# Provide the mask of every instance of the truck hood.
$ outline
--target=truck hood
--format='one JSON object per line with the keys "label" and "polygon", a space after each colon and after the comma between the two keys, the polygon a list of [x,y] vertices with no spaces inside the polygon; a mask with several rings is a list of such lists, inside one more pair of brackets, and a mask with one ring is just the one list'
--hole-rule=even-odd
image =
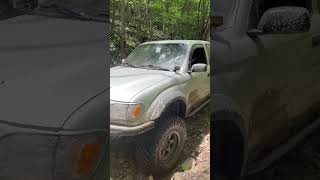
{"label": "truck hood", "polygon": [[116,101],[127,102],[131,102],[132,98],[140,92],[149,87],[167,78],[172,76],[175,72],[171,72],[155,70],[135,68],[119,66],[117,66],[110,69],[110,99]]}
{"label": "truck hood", "polygon": [[0,22],[0,123],[4,123],[34,127],[61,128],[70,115],[78,108],[91,98],[106,89],[107,68],[106,65],[106,41],[105,36],[107,27],[105,23],[71,20],[29,15],[24,15],[8,19]]}

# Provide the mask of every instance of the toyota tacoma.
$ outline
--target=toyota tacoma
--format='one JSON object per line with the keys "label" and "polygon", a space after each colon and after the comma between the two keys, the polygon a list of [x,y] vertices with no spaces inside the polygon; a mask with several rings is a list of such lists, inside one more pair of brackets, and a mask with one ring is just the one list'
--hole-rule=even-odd
{"label": "toyota tacoma", "polygon": [[191,116],[206,105],[209,101],[210,83],[209,78],[210,74],[209,55],[209,42],[194,40],[168,40],[166,41],[159,41],[147,42],[140,45],[133,50],[126,59],[124,59],[121,65],[111,68],[110,73],[110,130],[112,139],[127,137],[139,139],[136,144],[136,153],[137,161],[145,172],[159,173],[167,171],[174,167],[178,160],[182,151],[187,135],[184,119],[189,116]]}

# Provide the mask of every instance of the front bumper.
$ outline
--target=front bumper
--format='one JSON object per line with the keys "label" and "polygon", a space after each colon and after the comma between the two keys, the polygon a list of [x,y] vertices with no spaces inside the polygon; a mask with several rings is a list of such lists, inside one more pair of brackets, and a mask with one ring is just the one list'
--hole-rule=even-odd
{"label": "front bumper", "polygon": [[137,126],[130,127],[117,125],[110,125],[110,133],[111,137],[118,137],[131,136],[135,136],[146,132],[152,129],[153,129],[154,125],[154,121],[148,121],[148,122],[141,124]]}
{"label": "front bumper", "polygon": [[[69,167],[75,167],[76,158],[73,158],[73,154],[67,152],[79,152],[72,147],[79,147],[77,146],[72,146],[83,140],[83,137],[91,136],[92,133],[96,133],[101,134],[102,141],[106,141],[106,132],[101,130],[59,131],[47,130],[50,128],[31,128],[18,125],[16,126],[10,125],[6,123],[0,123],[0,179],[13,179],[18,180],[31,179],[62,180],[66,179],[71,180],[73,177],[74,168]],[[103,158],[106,153],[104,149],[98,158],[96,164],[94,164],[91,173],[86,177],[82,176],[81,179],[91,179],[90,176],[98,173],[95,169],[102,164],[107,162],[103,162]],[[102,179],[101,175],[98,179]]]}

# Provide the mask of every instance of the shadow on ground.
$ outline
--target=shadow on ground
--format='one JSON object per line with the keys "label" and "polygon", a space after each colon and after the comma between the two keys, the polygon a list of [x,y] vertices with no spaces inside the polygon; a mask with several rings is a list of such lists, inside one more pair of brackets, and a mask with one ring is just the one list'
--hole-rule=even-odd
{"label": "shadow on ground", "polygon": [[[174,176],[176,172],[180,172],[179,179],[210,179],[209,175],[210,163],[209,159],[210,147],[210,126],[209,122],[208,108],[204,108],[204,109],[192,117],[187,119],[186,121],[188,132],[188,138],[180,161],[177,166],[172,172],[160,176],[147,175],[140,172],[134,159],[134,155],[135,143],[127,143],[111,144],[111,154],[110,152],[111,160],[111,170],[110,168],[112,180],[118,180],[116,179],[126,180],[170,180]],[[182,163],[190,159],[194,160],[192,169],[185,172],[181,172],[181,166]]]}

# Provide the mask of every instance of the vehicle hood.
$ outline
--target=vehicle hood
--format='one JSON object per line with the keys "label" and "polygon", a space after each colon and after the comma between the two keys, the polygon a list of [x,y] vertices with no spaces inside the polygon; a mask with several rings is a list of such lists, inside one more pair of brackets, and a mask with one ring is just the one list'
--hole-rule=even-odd
{"label": "vehicle hood", "polygon": [[36,127],[61,128],[72,112],[73,112],[87,101],[106,89],[107,68],[106,67],[106,41],[105,37],[107,26],[102,23],[83,21],[62,19],[28,15],[24,15],[8,19],[0,22],[0,123],[4,123]]}
{"label": "vehicle hood", "polygon": [[110,99],[116,101],[127,102],[131,102],[132,98],[140,92],[149,87],[172,76],[174,72],[163,71],[138,68],[126,67],[121,66],[117,66],[110,69]]}

